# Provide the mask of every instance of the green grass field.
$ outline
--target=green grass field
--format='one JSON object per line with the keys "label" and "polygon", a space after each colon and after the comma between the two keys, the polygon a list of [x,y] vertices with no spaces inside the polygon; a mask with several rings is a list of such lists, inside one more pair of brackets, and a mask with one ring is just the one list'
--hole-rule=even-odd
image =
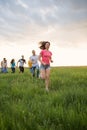
{"label": "green grass field", "polygon": [[26,68],[24,74],[19,74],[18,70],[17,69],[15,74],[10,73],[12,72],[9,69],[9,73],[5,74],[0,74],[0,130],[87,130],[87,67],[58,67],[54,68],[51,68],[50,87],[49,93],[45,91],[44,82],[40,79],[35,78],[33,79],[30,73],[28,68]]}

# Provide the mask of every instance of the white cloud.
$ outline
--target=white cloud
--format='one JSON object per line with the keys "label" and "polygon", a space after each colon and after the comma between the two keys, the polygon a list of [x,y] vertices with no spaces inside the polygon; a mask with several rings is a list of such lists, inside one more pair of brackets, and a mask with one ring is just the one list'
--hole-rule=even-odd
{"label": "white cloud", "polygon": [[22,0],[17,0],[17,3],[23,7],[23,8],[28,9],[27,3],[26,5]]}

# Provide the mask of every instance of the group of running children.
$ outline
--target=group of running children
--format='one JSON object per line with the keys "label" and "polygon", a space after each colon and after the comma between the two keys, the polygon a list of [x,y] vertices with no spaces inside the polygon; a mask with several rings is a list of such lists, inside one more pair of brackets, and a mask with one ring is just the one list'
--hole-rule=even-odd
{"label": "group of running children", "polygon": [[[36,55],[36,54],[35,50],[32,50],[32,54],[29,58],[28,65],[30,69],[30,73],[31,72],[33,77],[37,76],[35,77],[39,78],[39,77],[44,80],[45,80],[45,87],[48,92],[49,90],[49,85],[50,69],[50,62],[54,62],[52,60],[52,53],[50,50],[49,52],[50,42],[46,41],[43,41],[39,42],[40,47],[39,45],[39,47],[41,50],[40,54],[38,55],[40,56]],[[17,68],[19,65],[19,72],[22,73],[24,72],[24,64],[26,64],[26,60],[24,59],[24,55],[22,55],[21,59],[19,59],[17,63]],[[7,73],[8,71],[7,66],[7,62],[6,58],[3,58],[3,61],[1,61],[1,72],[3,73]],[[11,65],[12,74],[13,73],[15,73],[16,63],[15,64],[15,59],[12,59],[10,63]],[[39,65],[38,60],[40,63],[40,68]]]}

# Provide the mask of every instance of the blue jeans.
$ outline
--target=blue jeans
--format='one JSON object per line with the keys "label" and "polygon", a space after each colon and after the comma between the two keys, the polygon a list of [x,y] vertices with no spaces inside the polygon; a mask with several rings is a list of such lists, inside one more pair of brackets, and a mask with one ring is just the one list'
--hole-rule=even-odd
{"label": "blue jeans", "polygon": [[32,73],[33,77],[35,77],[35,72],[36,74],[37,79],[39,76],[39,66],[32,66],[34,67],[30,68],[30,72]]}
{"label": "blue jeans", "polygon": [[2,73],[8,73],[8,72],[7,68],[2,68]]}

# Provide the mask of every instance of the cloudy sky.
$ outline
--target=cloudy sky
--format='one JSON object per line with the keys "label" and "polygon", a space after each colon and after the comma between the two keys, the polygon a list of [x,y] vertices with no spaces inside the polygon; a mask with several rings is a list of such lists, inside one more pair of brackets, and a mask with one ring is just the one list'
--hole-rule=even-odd
{"label": "cloudy sky", "polygon": [[21,57],[22,53],[28,61],[30,54],[31,56],[31,50],[34,49],[36,50],[37,54],[39,54],[40,50],[38,47],[38,42],[40,41],[47,40],[51,42],[50,50],[52,50],[54,63],[53,62],[52,66],[75,65],[87,65],[87,59],[86,61],[87,51],[87,0],[0,0],[0,62],[5,56],[9,62],[12,58],[16,58],[14,59],[17,60]]}

